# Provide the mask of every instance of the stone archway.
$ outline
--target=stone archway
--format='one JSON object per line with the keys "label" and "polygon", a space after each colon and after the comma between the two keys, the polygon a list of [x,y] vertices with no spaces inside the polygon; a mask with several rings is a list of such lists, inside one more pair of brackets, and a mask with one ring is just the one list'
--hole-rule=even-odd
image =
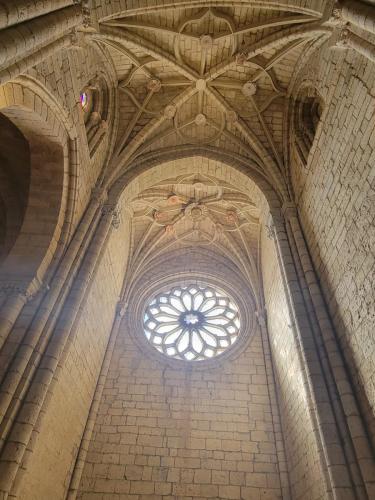
{"label": "stone archway", "polygon": [[[44,103],[46,112],[42,113],[42,102],[40,96],[28,87],[17,83],[9,83],[3,87],[0,99],[0,110],[4,118],[22,139],[28,151],[23,160],[26,165],[18,167],[28,172],[29,181],[25,190],[23,215],[19,222],[18,232],[14,235],[11,250],[2,264],[0,276],[3,306],[0,314],[2,319],[1,337],[2,343],[26,301],[38,291],[46,277],[46,273],[51,272],[51,263],[57,259],[57,252],[62,251],[70,230],[72,202],[70,187],[72,167],[75,163],[73,140],[69,137],[69,132],[56,116],[57,109],[51,108]],[[10,157],[14,154],[9,143],[7,148],[3,149],[4,154]]]}

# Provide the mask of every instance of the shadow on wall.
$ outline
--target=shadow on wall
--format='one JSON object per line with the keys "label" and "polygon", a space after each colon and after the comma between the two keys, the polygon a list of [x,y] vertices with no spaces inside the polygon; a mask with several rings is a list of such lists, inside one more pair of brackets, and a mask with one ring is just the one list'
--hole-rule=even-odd
{"label": "shadow on wall", "polygon": [[13,105],[1,110],[0,121],[0,244],[1,279],[10,278],[14,281],[27,283],[39,274],[41,266],[47,255],[53,256],[57,243],[57,236],[61,231],[61,210],[64,204],[63,196],[64,188],[64,149],[60,139],[34,111],[23,107]]}
{"label": "shadow on wall", "polygon": [[0,226],[0,262],[6,257],[12,248],[19,234],[23,222],[26,209],[29,190],[30,178],[30,154],[29,143],[20,131],[7,117],[0,113]]}

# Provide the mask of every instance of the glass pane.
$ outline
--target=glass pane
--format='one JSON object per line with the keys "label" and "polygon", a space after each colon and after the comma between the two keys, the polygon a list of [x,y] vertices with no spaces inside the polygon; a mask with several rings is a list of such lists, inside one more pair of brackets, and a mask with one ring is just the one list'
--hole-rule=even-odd
{"label": "glass pane", "polygon": [[170,291],[160,294],[152,299],[146,308],[143,319],[145,336],[154,348],[165,355],[188,361],[201,361],[205,359],[209,359],[221,354],[237,340],[239,334],[240,324],[238,309],[235,303],[223,292],[219,291],[211,286],[195,285],[180,287],[173,287]]}

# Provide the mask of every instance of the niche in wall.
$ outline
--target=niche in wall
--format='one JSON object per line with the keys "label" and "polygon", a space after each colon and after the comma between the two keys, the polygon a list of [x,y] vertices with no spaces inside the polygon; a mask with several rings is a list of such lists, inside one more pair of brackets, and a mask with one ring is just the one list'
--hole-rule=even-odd
{"label": "niche in wall", "polygon": [[108,118],[109,96],[109,92],[107,83],[104,77],[99,76],[93,80],[80,91],[80,102],[83,113],[87,140],[90,157],[93,157],[108,129]]}
{"label": "niche in wall", "polygon": [[294,104],[293,120],[294,138],[294,145],[298,156],[303,165],[307,165],[309,155],[323,110],[323,101],[315,89],[310,87],[304,87],[298,94]]}
{"label": "niche in wall", "polygon": [[4,114],[0,113],[0,261],[7,255],[13,246],[19,234],[23,221],[28,199],[30,179],[30,150],[28,141],[17,127]]}

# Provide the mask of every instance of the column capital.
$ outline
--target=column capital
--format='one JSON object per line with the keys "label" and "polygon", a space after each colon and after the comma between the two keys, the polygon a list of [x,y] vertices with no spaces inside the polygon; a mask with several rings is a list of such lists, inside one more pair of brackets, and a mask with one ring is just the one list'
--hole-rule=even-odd
{"label": "column capital", "polygon": [[82,4],[83,24],[85,28],[87,28],[91,27],[91,12],[89,0],[82,0],[81,4]]}
{"label": "column capital", "polygon": [[127,302],[123,300],[119,300],[116,305],[116,312],[117,316],[121,317],[121,319],[124,315],[128,304]]}
{"label": "column capital", "polygon": [[108,197],[108,193],[107,188],[98,186],[92,189],[91,194],[91,198],[100,205],[104,204]]}
{"label": "column capital", "polygon": [[121,209],[118,205],[117,203],[107,203],[109,204],[104,204],[102,210],[103,216],[111,217],[112,219],[111,223],[114,229],[118,229],[121,223]]}
{"label": "column capital", "polygon": [[346,49],[350,48],[349,46],[350,32],[346,25],[345,24],[339,32],[338,32],[335,44],[335,47],[341,49]]}
{"label": "column capital", "polygon": [[285,219],[288,219],[292,217],[297,217],[297,208],[294,202],[290,201],[286,201],[288,202],[284,202],[281,209]]}
{"label": "column capital", "polygon": [[255,315],[257,319],[258,324],[262,327],[266,327],[266,325],[267,313],[266,308],[263,308],[256,311],[255,310]]}
{"label": "column capital", "polygon": [[275,226],[273,216],[270,212],[267,217],[267,221],[264,225],[265,230],[267,238],[273,240],[275,239]]}
{"label": "column capital", "polygon": [[78,32],[76,28],[73,28],[69,34],[70,38],[71,46],[80,49],[82,49],[85,43],[84,36],[83,32],[79,31]]}
{"label": "column capital", "polygon": [[341,25],[346,23],[346,22],[343,17],[342,6],[339,2],[336,2],[333,6],[331,17],[330,16],[329,22],[334,25]]}

